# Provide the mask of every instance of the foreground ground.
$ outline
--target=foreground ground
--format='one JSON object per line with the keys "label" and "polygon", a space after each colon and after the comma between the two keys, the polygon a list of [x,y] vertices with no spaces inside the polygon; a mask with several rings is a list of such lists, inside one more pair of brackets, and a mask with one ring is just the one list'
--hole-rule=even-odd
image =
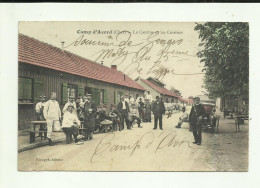
{"label": "foreground ground", "polygon": [[177,112],[171,118],[164,117],[163,121],[164,125],[164,130],[153,130],[153,123],[142,123],[143,128],[137,128],[136,124],[132,130],[126,130],[103,134],[95,134],[93,141],[87,141],[82,145],[66,144],[62,142],[51,147],[46,146],[22,152],[18,154],[18,169],[22,171],[30,171],[34,170],[39,171],[45,170],[80,171],[248,171],[248,123],[241,126],[241,132],[235,133],[234,119],[220,119],[220,126],[218,134],[203,132],[202,145],[200,146],[192,144],[193,140],[193,136],[189,129],[189,125],[185,122],[180,130],[175,128],[181,112]]}

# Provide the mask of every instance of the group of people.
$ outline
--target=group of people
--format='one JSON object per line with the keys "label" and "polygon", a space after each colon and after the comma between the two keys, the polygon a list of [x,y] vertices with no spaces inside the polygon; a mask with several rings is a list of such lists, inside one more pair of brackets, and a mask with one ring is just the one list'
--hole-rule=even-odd
{"label": "group of people", "polygon": [[[53,146],[52,137],[52,131],[63,131],[66,135],[66,142],[67,144],[72,142],[72,135],[76,144],[82,144],[83,142],[79,141],[79,126],[83,127],[84,133],[84,141],[93,139],[93,133],[96,129],[97,120],[99,119],[99,123],[105,120],[111,121],[114,129],[118,125],[120,131],[124,130],[126,124],[127,129],[131,130],[135,121],[137,122],[138,128],[142,128],[141,122],[151,122],[151,114],[154,113],[154,125],[153,129],[157,129],[159,124],[159,128],[163,131],[163,125],[162,118],[165,113],[165,104],[161,101],[159,96],[156,96],[156,100],[152,102],[148,99],[143,102],[143,98],[139,98],[139,101],[123,96],[121,96],[120,101],[116,106],[111,106],[108,116],[103,108],[98,108],[92,100],[91,93],[83,97],[79,96],[75,102],[74,97],[70,96],[68,101],[64,106],[62,112],[61,112],[59,103],[56,99],[56,93],[52,91],[50,100],[45,103],[46,97],[41,95],[41,101],[37,103],[35,109],[37,117],[37,120],[46,120],[47,124],[47,136],[50,146]],[[202,132],[201,120],[205,115],[205,111],[203,107],[200,103],[200,99],[198,97],[194,99],[194,105],[192,108],[189,117],[184,106],[183,108],[183,113],[179,120],[178,124],[175,128],[181,128],[181,126],[184,121],[188,121],[193,131],[194,139],[194,144],[200,145],[202,140],[201,132]],[[44,127],[40,127],[40,135]],[[63,112],[63,118],[61,114]]]}
{"label": "group of people", "polygon": [[[93,134],[95,126],[95,116],[97,109],[95,103],[91,101],[91,94],[87,94],[84,98],[84,103],[78,104],[74,101],[74,97],[70,96],[68,102],[64,106],[63,111],[62,109],[63,115],[63,119],[62,117],[59,103],[56,99],[57,97],[55,92],[51,92],[51,99],[46,102],[45,103],[46,97],[41,95],[41,101],[37,103],[35,109],[37,117],[37,120],[46,120],[47,126],[47,136],[50,146],[54,145],[53,144],[52,139],[52,131],[61,131],[63,130],[66,135],[66,143],[72,143],[72,135],[76,144],[83,144],[78,139],[79,131],[79,127],[81,123],[78,111],[77,105],[81,105],[85,121],[83,125],[85,132],[84,140],[90,140],[93,138]],[[44,127],[40,127],[40,135],[43,128]]]}
{"label": "group of people", "polygon": [[140,126],[141,121],[151,122],[151,114],[153,111],[154,117],[154,129],[157,129],[158,122],[159,120],[159,126],[161,130],[163,129],[162,122],[162,115],[165,114],[165,107],[163,102],[161,101],[159,96],[156,97],[156,101],[152,102],[152,103],[147,99],[145,99],[146,103],[145,104],[143,103],[141,98],[140,98],[138,103],[134,102],[130,102],[130,105],[125,97],[126,96],[121,96],[121,100],[118,104],[118,110],[120,114],[121,130],[125,129],[124,128],[124,123],[126,123],[127,127],[127,129],[131,130],[133,121],[136,120],[139,128],[142,128],[141,124]]}
{"label": "group of people", "polygon": [[[162,129],[162,115],[165,111],[164,103],[159,100],[159,96],[157,96],[155,102],[151,103],[149,98],[144,98],[145,102],[141,96],[137,99],[127,98],[125,96],[121,96],[120,101],[116,107],[111,106],[110,111],[107,116],[103,108],[97,108],[96,104],[91,100],[91,94],[88,94],[82,98],[80,95],[75,102],[73,96],[69,96],[69,100],[60,111],[60,105],[56,99],[57,97],[55,92],[52,92],[49,100],[47,102],[45,96],[40,96],[41,101],[36,104],[35,109],[37,117],[37,120],[46,120],[47,126],[47,138],[50,146],[54,145],[53,144],[52,137],[52,131],[63,131],[66,135],[66,143],[72,143],[72,135],[76,144],[83,144],[78,140],[79,130],[79,126],[83,127],[84,133],[84,141],[93,139],[93,133],[96,128],[97,117],[99,117],[100,122],[106,119],[111,120],[114,127],[118,125],[120,131],[124,130],[126,123],[127,129],[131,130],[135,121],[137,122],[138,128],[142,128],[141,122],[151,122],[151,114],[153,111],[155,121],[154,125],[154,129],[157,129],[158,120],[160,129]],[[40,126],[39,137],[43,133],[44,127]]]}

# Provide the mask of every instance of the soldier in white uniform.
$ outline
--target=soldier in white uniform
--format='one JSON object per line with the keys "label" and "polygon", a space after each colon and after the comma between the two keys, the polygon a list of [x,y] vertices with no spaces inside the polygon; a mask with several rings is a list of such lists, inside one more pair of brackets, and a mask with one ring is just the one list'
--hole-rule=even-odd
{"label": "soldier in white uniform", "polygon": [[75,143],[78,144],[82,144],[82,142],[78,142],[78,141],[77,137],[79,133],[79,131],[78,127],[80,126],[80,122],[77,116],[77,115],[74,114],[73,111],[74,106],[71,103],[68,107],[68,111],[64,113],[63,121],[62,122],[62,126],[63,130],[66,135],[66,144],[67,144],[71,143],[72,139],[72,135],[73,135]]}
{"label": "soldier in white uniform", "polygon": [[43,114],[44,104],[45,106],[45,101],[46,97],[44,96],[40,96],[40,102],[37,103],[35,107],[35,111],[37,116],[37,120],[40,121],[44,120]]}
{"label": "soldier in white uniform", "polygon": [[[40,102],[37,103],[35,107],[36,117],[37,115],[37,121],[42,121],[46,120],[44,118],[43,111],[45,103],[46,97],[44,96],[40,96]],[[40,132],[44,130],[44,126],[41,124],[40,123],[40,127],[39,132],[40,130],[38,137],[42,137],[42,133],[43,132]]]}
{"label": "soldier in white uniform", "polygon": [[61,112],[59,104],[56,100],[56,94],[57,93],[53,92],[51,94],[51,99],[46,102],[44,108],[43,113],[45,118],[47,122],[47,137],[49,141],[49,145],[52,146],[53,144],[51,138],[52,134],[52,130],[54,127],[54,131],[60,131],[61,129],[60,120],[61,122]]}

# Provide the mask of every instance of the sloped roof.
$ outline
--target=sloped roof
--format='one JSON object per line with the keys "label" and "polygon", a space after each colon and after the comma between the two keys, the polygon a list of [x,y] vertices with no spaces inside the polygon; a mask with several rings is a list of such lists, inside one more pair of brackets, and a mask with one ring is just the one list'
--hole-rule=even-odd
{"label": "sloped roof", "polygon": [[188,99],[185,99],[181,97],[179,97],[179,100],[186,103],[192,103],[192,100]]}
{"label": "sloped roof", "polygon": [[48,44],[24,35],[19,33],[18,46],[18,61],[21,62],[56,70],[88,78],[101,81],[106,82],[141,90],[145,90],[145,89],[126,75],[119,71],[96,63],[72,53],[55,47]]}
{"label": "sloped roof", "polygon": [[154,84],[147,80],[143,79],[140,80],[142,81],[146,84],[154,89],[161,94],[162,94],[174,97],[179,98],[179,96],[165,88],[160,87]]}
{"label": "sloped roof", "polygon": [[146,79],[149,80],[147,81],[152,80],[159,84],[163,86],[165,86],[165,84],[157,79],[157,78],[150,77]]}

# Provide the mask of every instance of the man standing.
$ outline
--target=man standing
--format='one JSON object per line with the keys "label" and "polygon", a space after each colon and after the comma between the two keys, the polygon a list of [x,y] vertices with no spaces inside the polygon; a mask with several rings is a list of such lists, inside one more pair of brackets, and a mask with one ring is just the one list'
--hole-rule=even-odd
{"label": "man standing", "polygon": [[144,121],[144,111],[145,105],[142,100],[142,98],[140,98],[138,104],[139,117],[143,120],[141,121]]}
{"label": "man standing", "polygon": [[118,104],[118,110],[121,116],[120,120],[121,124],[120,131],[124,129],[124,121],[126,122],[127,128],[127,129],[131,130],[131,128],[129,124],[128,118],[128,114],[130,110],[129,107],[128,103],[125,100],[125,98],[122,94],[120,102]]}
{"label": "man standing", "polygon": [[195,97],[194,100],[195,105],[192,108],[189,117],[189,122],[192,128],[195,142],[193,142],[194,144],[201,145],[202,139],[202,134],[201,136],[202,130],[202,118],[206,115],[205,110],[202,104],[198,104],[200,103],[200,99],[199,97]]}
{"label": "man standing", "polygon": [[44,96],[40,96],[40,102],[37,103],[35,107],[36,115],[37,115],[37,119],[38,121],[42,121],[44,120],[43,111],[45,103],[45,101],[46,97]]}
{"label": "man standing", "polygon": [[85,139],[85,141],[89,139],[90,140],[94,139],[93,138],[93,133],[95,129],[95,122],[97,109],[96,105],[91,99],[91,94],[87,94],[86,101],[84,105],[84,128],[86,128],[85,135],[84,141]]}
{"label": "man standing", "polygon": [[52,134],[52,130],[54,126],[54,131],[60,131],[61,129],[60,120],[61,122],[61,113],[59,104],[56,100],[56,94],[57,93],[53,92],[51,94],[51,99],[46,102],[44,108],[43,113],[45,118],[47,122],[47,136],[49,143],[50,146],[54,145],[53,144],[51,138]]}
{"label": "man standing", "polygon": [[165,107],[163,102],[161,101],[160,100],[159,96],[156,96],[156,100],[153,105],[152,110],[154,114],[154,128],[152,129],[157,129],[158,119],[159,121],[159,126],[161,130],[163,130],[162,125],[162,114],[166,113],[165,112]]}
{"label": "man standing", "polygon": [[[46,97],[44,96],[40,96],[40,102],[37,103],[35,107],[36,117],[37,115],[37,121],[44,121],[45,119],[43,114],[44,104],[45,106],[45,101]],[[39,132],[40,130],[39,135],[39,137],[42,137],[42,132],[40,132],[44,130],[44,126],[41,124],[40,123],[40,127]]]}

